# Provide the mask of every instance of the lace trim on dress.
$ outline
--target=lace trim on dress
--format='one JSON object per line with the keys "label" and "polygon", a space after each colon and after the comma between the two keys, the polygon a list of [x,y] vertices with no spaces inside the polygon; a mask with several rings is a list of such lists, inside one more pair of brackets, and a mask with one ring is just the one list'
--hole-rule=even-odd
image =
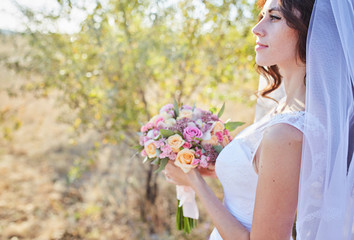
{"label": "lace trim on dress", "polygon": [[298,129],[303,132],[304,128],[304,122],[305,111],[297,111],[295,112],[290,112],[280,113],[273,116],[271,118],[266,124],[262,126],[256,131],[240,139],[241,141],[249,147],[251,155],[252,156],[250,160],[253,161],[255,155],[262,140],[264,131],[266,128],[278,123],[286,123],[297,128]]}

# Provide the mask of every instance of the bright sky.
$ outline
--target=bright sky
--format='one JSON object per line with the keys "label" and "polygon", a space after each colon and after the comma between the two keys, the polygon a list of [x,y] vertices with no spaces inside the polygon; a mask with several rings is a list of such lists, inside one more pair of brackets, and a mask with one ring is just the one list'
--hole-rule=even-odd
{"label": "bright sky", "polygon": [[[25,30],[25,27],[23,21],[24,20],[16,6],[13,0],[1,0],[0,9],[0,29],[6,30],[17,31],[21,31]],[[53,12],[59,11],[60,7],[56,0],[16,0],[17,3],[22,6],[28,7],[33,10],[39,10],[47,12]],[[85,18],[85,14],[81,11],[73,9],[72,15],[72,19],[70,22],[63,19],[59,21],[58,25],[52,27],[60,32],[69,33],[75,32],[79,30],[79,23]]]}
{"label": "bright sky", "polygon": [[[20,6],[24,6],[36,11],[37,10],[48,12],[55,12],[59,11],[60,7],[56,0],[1,0],[0,9],[0,29],[7,30],[16,31],[20,32],[25,30],[24,20],[16,6],[14,2],[17,2]],[[58,24],[54,25],[49,25],[50,29],[55,32],[68,33],[73,33],[79,31],[79,24],[84,20],[86,15],[85,12],[81,11],[77,9],[73,9],[71,13],[71,20],[63,18],[58,21]],[[77,0],[74,2],[85,6],[89,9],[92,9],[92,7],[95,7],[95,0]],[[190,0],[196,5],[198,9],[197,14],[201,14],[199,17],[203,18],[203,14],[206,14],[203,4],[201,4],[200,0]],[[165,2],[166,6],[171,5],[175,5],[180,0],[168,0]],[[222,4],[223,0],[208,0],[215,5],[219,5]],[[231,19],[235,13],[234,9],[231,9],[230,15]],[[250,2],[255,1],[253,0],[249,0]],[[48,24],[46,27],[48,28]]]}

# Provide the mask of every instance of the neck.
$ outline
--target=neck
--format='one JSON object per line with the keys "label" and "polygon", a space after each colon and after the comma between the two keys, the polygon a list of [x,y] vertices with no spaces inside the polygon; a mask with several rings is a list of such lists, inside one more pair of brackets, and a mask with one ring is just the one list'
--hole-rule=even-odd
{"label": "neck", "polygon": [[283,78],[284,87],[286,95],[286,100],[282,109],[303,110],[304,110],[305,106],[306,88],[304,83],[305,79],[306,69],[306,65],[299,60],[296,62],[298,63],[288,64],[285,66],[279,66],[280,72]]}

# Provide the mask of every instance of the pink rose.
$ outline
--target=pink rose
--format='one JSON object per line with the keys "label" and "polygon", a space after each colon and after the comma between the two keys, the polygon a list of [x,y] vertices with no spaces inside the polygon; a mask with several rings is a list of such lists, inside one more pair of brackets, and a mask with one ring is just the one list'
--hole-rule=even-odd
{"label": "pink rose", "polygon": [[189,142],[190,142],[194,139],[196,138],[200,138],[202,137],[202,133],[197,127],[191,126],[189,126],[185,128],[184,131],[183,135],[185,139]]}
{"label": "pink rose", "polygon": [[190,149],[192,146],[192,144],[188,142],[185,142],[182,147],[185,148],[186,148]]}
{"label": "pink rose", "polygon": [[222,132],[216,132],[215,134],[217,137],[219,143],[222,143],[223,141],[223,136]]}
{"label": "pink rose", "polygon": [[195,158],[192,163],[192,165],[198,165],[200,163],[200,159],[197,159]]}

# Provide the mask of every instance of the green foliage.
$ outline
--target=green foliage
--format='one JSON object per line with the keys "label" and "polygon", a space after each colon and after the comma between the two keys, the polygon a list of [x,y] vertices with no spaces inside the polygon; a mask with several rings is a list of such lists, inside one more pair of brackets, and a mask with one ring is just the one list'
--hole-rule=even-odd
{"label": "green foliage", "polygon": [[243,122],[228,122],[226,123],[225,124],[225,128],[230,131],[234,131],[237,127],[241,126],[245,123]]}
{"label": "green foliage", "polygon": [[[45,95],[51,89],[60,90],[59,99],[73,109],[77,116],[76,120],[61,118],[72,124],[77,134],[93,128],[102,134],[102,143],[117,143],[123,141],[135,142],[137,137],[131,132],[139,127],[138,122],[146,122],[163,103],[168,103],[175,97],[177,101],[211,103],[211,99],[226,98],[244,100],[245,96],[250,96],[250,87],[245,83],[256,79],[253,69],[254,41],[250,29],[254,21],[253,12],[254,4],[247,1],[225,1],[222,5],[207,1],[199,2],[182,0],[175,4],[167,2],[142,0],[124,1],[110,1],[104,4],[97,1],[96,6],[91,12],[74,2],[58,0],[62,7],[62,15],[40,14],[50,22],[55,22],[70,15],[71,10],[79,8],[87,13],[87,18],[82,22],[80,32],[71,35],[52,32],[29,30],[28,38],[31,47],[19,69],[45,76],[42,82],[29,82],[25,88]],[[29,22],[45,27],[35,19],[39,13],[32,12],[28,9],[21,9]],[[226,90],[214,91],[222,85],[228,85]]]}
{"label": "green foliage", "polygon": [[223,103],[222,107],[219,111],[217,115],[219,119],[223,114],[225,109],[225,103]]}
{"label": "green foliage", "polygon": [[167,138],[175,134],[175,132],[167,129],[160,129],[160,134],[165,138]]}
{"label": "green foliage", "polygon": [[[122,143],[132,146],[138,143],[138,136],[136,132],[140,127],[139,122],[147,122],[161,106],[176,99],[176,103],[196,103],[200,106],[214,106],[227,101],[251,102],[249,97],[255,91],[258,80],[254,67],[254,39],[250,30],[255,21],[255,4],[247,0],[233,1],[148,0],[92,1],[95,7],[90,9],[80,5],[81,1],[57,0],[61,7],[60,11],[56,13],[37,12],[21,7],[23,18],[29,27],[27,33],[22,36],[28,40],[29,46],[20,61],[10,58],[0,58],[9,67],[19,72],[40,76],[39,80],[29,82],[23,87],[23,91],[32,91],[38,96],[45,96],[54,92],[58,96],[58,100],[70,108],[71,115],[62,114],[61,120],[69,123],[78,135],[92,129],[99,133],[100,137],[92,153],[75,161],[68,175],[68,182],[73,182],[91,167],[101,144],[113,144]],[[71,34],[57,33],[52,27],[69,18],[78,9],[86,14],[85,20],[81,23],[79,32]],[[157,177],[149,173],[145,184],[140,174],[136,189],[147,189],[144,204],[150,200],[153,207],[156,196]],[[20,121],[2,134],[10,137],[10,130],[20,127]],[[233,129],[235,125],[227,122],[226,129]],[[160,161],[160,167],[167,163],[166,159]],[[155,159],[144,158],[148,163]],[[223,106],[218,114],[223,113]],[[213,114],[218,111],[214,107]],[[77,219],[82,216],[78,212]]]}

